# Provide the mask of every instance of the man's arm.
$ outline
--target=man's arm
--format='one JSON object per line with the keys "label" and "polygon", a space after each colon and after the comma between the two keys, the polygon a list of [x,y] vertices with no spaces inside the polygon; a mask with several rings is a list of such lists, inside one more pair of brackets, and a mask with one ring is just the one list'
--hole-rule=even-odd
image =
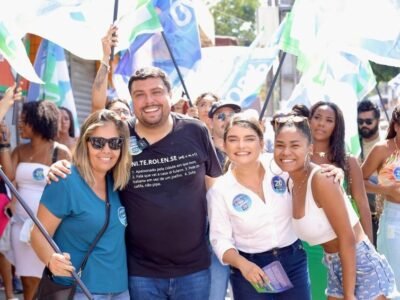
{"label": "man's arm", "polygon": [[110,62],[111,48],[117,45],[117,38],[116,34],[117,28],[116,26],[112,25],[109,29],[105,37],[102,38],[103,57],[99,68],[96,75],[92,88],[92,112],[105,108],[106,103],[107,99],[107,90],[108,76],[110,69]]}

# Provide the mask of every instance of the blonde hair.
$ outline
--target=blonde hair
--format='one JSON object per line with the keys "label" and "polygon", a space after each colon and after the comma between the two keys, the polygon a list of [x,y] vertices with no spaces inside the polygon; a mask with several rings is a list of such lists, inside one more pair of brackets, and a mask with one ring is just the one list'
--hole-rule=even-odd
{"label": "blonde hair", "polygon": [[89,185],[94,183],[94,178],[91,165],[89,160],[88,141],[95,129],[104,125],[105,123],[110,122],[114,124],[120,137],[124,140],[120,151],[120,155],[114,167],[110,170],[112,173],[114,181],[114,190],[122,189],[126,186],[129,180],[130,170],[132,160],[129,151],[129,131],[126,122],[122,121],[118,115],[115,112],[105,109],[93,113],[87,117],[81,128],[81,134],[78,140],[73,154],[72,161],[77,168],[80,174]]}

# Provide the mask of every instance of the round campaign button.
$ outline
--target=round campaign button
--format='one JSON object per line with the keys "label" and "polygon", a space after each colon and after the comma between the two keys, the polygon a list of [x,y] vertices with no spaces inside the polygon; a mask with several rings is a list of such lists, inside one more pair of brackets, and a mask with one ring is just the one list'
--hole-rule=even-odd
{"label": "round campaign button", "polygon": [[233,199],[232,204],[234,209],[239,212],[243,212],[248,210],[251,206],[252,202],[251,198],[248,195],[244,194],[237,194]]}
{"label": "round campaign button", "polygon": [[33,172],[33,179],[37,181],[41,181],[45,179],[44,170],[43,168],[36,168]]}
{"label": "round campaign button", "polygon": [[393,174],[393,175],[396,181],[400,181],[400,167],[396,167],[395,169],[394,167]]}
{"label": "round campaign button", "polygon": [[275,193],[281,194],[285,193],[286,189],[286,185],[285,181],[282,177],[278,176],[274,176],[271,181],[272,188]]}

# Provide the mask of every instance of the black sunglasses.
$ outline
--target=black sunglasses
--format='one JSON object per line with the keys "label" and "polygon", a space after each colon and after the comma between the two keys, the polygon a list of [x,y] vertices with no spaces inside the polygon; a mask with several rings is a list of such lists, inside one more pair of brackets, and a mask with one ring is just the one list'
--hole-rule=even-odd
{"label": "black sunglasses", "polygon": [[235,113],[235,112],[228,113],[222,112],[217,114],[216,115],[218,120],[223,121],[225,121],[228,117],[232,117]]}
{"label": "black sunglasses", "polygon": [[370,118],[363,119],[359,118],[357,120],[358,125],[363,125],[365,123],[367,125],[371,125],[373,123],[374,119]]}
{"label": "black sunglasses", "polygon": [[88,139],[94,149],[103,149],[106,143],[108,143],[109,148],[112,150],[117,150],[121,149],[124,139],[121,137],[115,137],[107,139],[102,137],[89,137]]}

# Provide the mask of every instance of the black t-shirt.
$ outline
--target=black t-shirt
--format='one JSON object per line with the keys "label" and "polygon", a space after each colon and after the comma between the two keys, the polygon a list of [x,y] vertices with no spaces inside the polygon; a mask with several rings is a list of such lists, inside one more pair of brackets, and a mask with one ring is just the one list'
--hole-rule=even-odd
{"label": "black t-shirt", "polygon": [[217,157],[206,127],[197,120],[191,119],[180,115],[172,114],[174,123],[172,131],[161,140],[141,150],[137,142],[141,140],[134,131],[134,120],[130,122],[131,150],[134,154],[129,185],[121,193],[121,199],[126,209],[128,224],[126,238],[128,258],[129,275],[136,276],[165,278],[181,276],[199,271],[208,268],[210,262],[209,251],[206,239],[206,221],[207,209],[205,179],[205,175],[213,177],[219,176],[221,172]]}

